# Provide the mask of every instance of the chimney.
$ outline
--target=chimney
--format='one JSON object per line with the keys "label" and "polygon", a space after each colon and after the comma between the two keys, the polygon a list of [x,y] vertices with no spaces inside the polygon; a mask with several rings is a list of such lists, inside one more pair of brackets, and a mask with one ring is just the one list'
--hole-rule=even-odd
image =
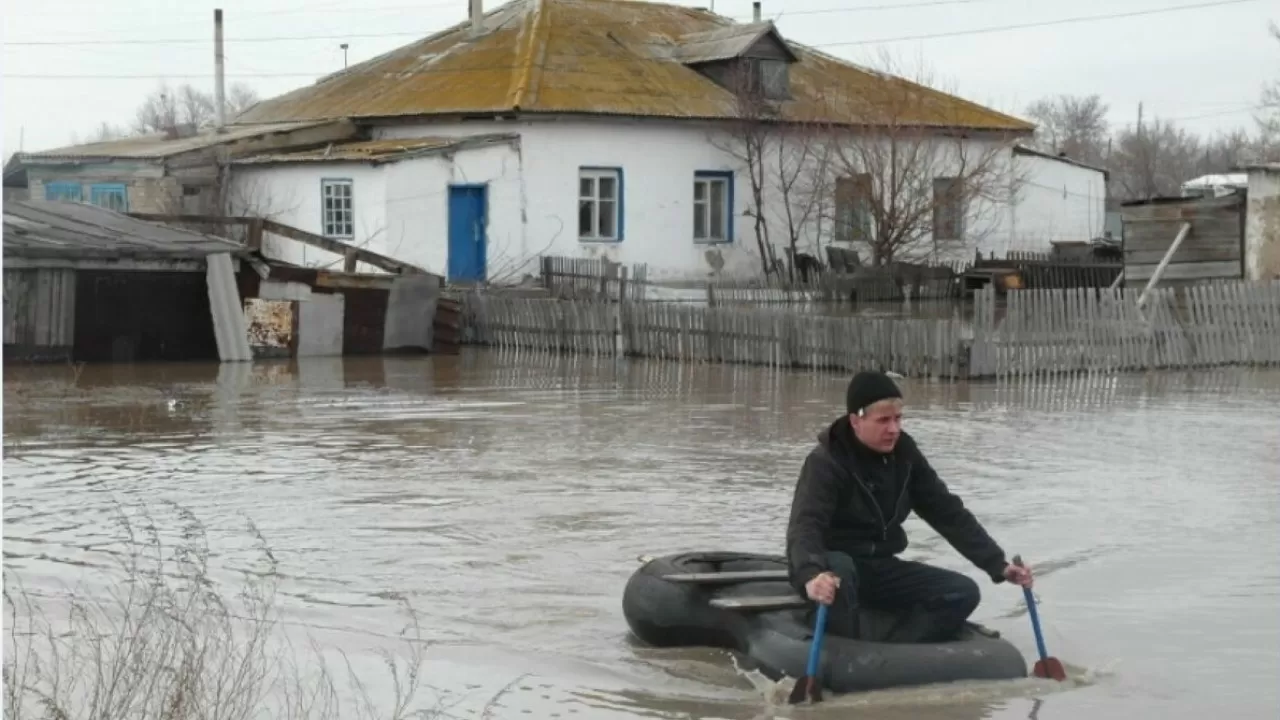
{"label": "chimney", "polygon": [[225,113],[225,67],[223,43],[223,23],[222,10],[219,8],[214,10],[215,32],[215,104],[216,132],[223,132],[226,120]]}
{"label": "chimney", "polygon": [[470,33],[471,37],[478,37],[482,34],[483,28],[483,0],[469,0]]}
{"label": "chimney", "polygon": [[757,23],[761,22],[761,2],[758,0],[752,3],[753,11],[753,22]]}

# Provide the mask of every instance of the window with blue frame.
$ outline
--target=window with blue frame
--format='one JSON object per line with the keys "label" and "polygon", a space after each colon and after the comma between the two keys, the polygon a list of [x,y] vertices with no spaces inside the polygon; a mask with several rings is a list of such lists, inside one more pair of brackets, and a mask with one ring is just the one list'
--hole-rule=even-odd
{"label": "window with blue frame", "polygon": [[90,187],[90,203],[123,213],[128,211],[127,188],[123,183],[109,183],[107,184],[95,184]]}
{"label": "window with blue frame", "polygon": [[731,242],[733,238],[733,173],[726,171],[699,171],[695,173],[693,193],[693,235],[695,242],[708,243]]}
{"label": "window with blue frame", "polygon": [[614,167],[581,167],[580,171],[579,214],[579,241],[592,242],[617,242],[623,239],[623,218],[622,169]]}
{"label": "window with blue frame", "polygon": [[45,199],[52,201],[67,201],[78,202],[82,200],[82,188],[81,183],[61,181],[56,182],[49,182],[45,184]]}

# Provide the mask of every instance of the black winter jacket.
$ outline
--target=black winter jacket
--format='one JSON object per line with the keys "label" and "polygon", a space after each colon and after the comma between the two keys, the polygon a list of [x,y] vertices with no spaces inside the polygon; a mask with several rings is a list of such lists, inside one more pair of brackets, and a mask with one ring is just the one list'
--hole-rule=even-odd
{"label": "black winter jacket", "polygon": [[906,549],[908,542],[902,523],[913,510],[955,548],[997,583],[1004,581],[1002,573],[1007,563],[1005,553],[964,505],[935,473],[910,435],[903,431],[893,452],[885,455],[872,450],[857,440],[845,415],[819,434],[817,445],[804,461],[795,490],[786,537],[786,552],[791,582],[800,591],[809,580],[828,569],[824,554],[828,551],[845,552],[856,559],[894,556]]}

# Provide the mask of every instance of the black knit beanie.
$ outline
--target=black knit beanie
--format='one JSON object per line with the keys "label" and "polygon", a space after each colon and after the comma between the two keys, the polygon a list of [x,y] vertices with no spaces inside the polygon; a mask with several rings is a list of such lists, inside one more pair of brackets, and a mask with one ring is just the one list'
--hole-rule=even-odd
{"label": "black knit beanie", "polygon": [[893,379],[884,373],[876,371],[864,371],[856,374],[850,382],[847,391],[847,409],[849,414],[855,414],[872,404],[885,399],[902,397],[901,391]]}

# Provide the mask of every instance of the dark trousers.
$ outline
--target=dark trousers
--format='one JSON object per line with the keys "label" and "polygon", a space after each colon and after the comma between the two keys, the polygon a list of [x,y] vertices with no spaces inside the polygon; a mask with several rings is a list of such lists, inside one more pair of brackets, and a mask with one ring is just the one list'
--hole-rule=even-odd
{"label": "dark trousers", "polygon": [[859,607],[886,611],[900,616],[895,626],[889,633],[893,642],[940,642],[953,638],[980,602],[980,589],[973,580],[956,572],[894,557],[855,560],[846,553],[830,552],[826,555],[830,569],[840,578],[840,585],[828,614],[828,631],[834,634],[854,638],[860,637]]}

